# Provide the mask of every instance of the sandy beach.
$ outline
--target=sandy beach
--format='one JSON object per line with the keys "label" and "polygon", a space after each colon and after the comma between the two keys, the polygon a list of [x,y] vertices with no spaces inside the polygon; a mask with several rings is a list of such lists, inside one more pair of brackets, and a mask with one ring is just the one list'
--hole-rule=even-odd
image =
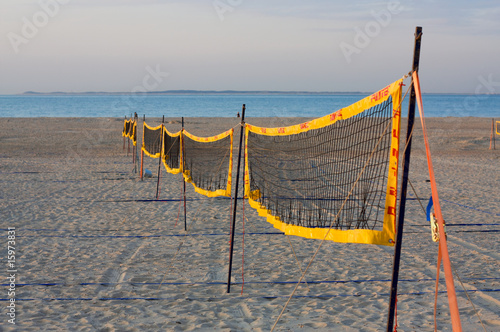
{"label": "sandy beach", "polygon": [[[231,292],[226,294],[228,272],[230,216],[231,200],[226,198],[209,198],[195,193],[191,185],[187,185],[187,228],[185,232],[181,204],[181,175],[168,174],[161,168],[159,201],[155,201],[159,159],[144,158],[144,167],[152,171],[153,177],[141,181],[132,161],[132,155],[123,150],[122,118],[1,118],[0,123],[0,161],[1,261],[0,331],[270,331],[300,276],[300,267],[306,266],[321,241],[282,235],[245,203],[245,224],[242,215],[243,202],[239,200]],[[450,256],[456,273],[455,281],[463,331],[484,331],[474,309],[478,311],[487,331],[500,331],[500,171],[500,136],[497,136],[497,150],[489,150],[491,118],[430,118],[427,122],[437,183],[447,227]],[[277,325],[276,331],[384,331],[386,325],[394,247],[325,242],[306,276],[307,283],[301,284]],[[421,128],[417,118],[411,157],[410,180],[416,192],[410,187],[405,221],[397,313],[398,331],[432,331],[436,265],[438,246],[432,241],[429,227],[417,197],[421,198],[425,207],[431,193]],[[236,118],[185,118],[185,128],[193,134],[200,136],[214,135],[233,127],[240,129]],[[9,228],[15,229],[15,326],[9,322],[7,246]],[[452,331],[443,272],[438,301],[438,327],[440,331]],[[300,118],[248,118],[248,123],[270,127],[295,124],[308,120]],[[165,118],[167,129],[173,132],[180,130],[180,119]],[[146,119],[148,124],[158,126],[160,119]],[[406,119],[402,120],[402,131],[406,131]],[[143,133],[141,119],[138,138]]]}

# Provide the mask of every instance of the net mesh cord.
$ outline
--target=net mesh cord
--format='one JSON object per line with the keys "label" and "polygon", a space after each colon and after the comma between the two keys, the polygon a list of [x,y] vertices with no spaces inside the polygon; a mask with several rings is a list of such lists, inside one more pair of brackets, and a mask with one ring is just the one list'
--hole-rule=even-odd
{"label": "net mesh cord", "polygon": [[134,120],[132,124],[131,125],[131,132],[129,136],[132,140],[133,141],[133,145],[136,146],[137,142],[137,121]]}
{"label": "net mesh cord", "polygon": [[[335,239],[335,231],[346,231],[355,233],[361,230],[383,232],[387,225],[387,212],[396,210],[387,208],[386,199],[391,192],[395,207],[395,190],[388,190],[388,179],[391,173],[390,160],[394,145],[394,134],[393,99],[390,94],[383,102],[377,103],[352,116],[334,122],[328,125],[288,135],[265,135],[250,130],[246,131],[246,184],[245,194],[249,196],[251,205],[276,226],[288,234],[320,239],[327,231],[333,234],[331,240],[342,242],[355,242],[391,245],[387,240],[350,237]],[[323,229],[322,234],[311,230]],[[396,127],[399,134],[399,120]],[[260,128],[264,133],[266,128]]]}
{"label": "net mesh cord", "polygon": [[[260,194],[258,201],[288,224],[309,227],[329,227],[342,203],[342,199],[350,190],[380,136],[381,132],[391,119],[391,102],[388,101],[367,111],[366,113],[326,127],[291,136],[280,136],[270,137],[249,133],[248,143],[250,179],[250,191],[259,190]],[[333,227],[335,229],[381,228],[383,222],[385,190],[388,169],[390,138],[391,132],[387,131],[367,167]]]}
{"label": "net mesh cord", "polygon": [[180,132],[173,134],[168,131],[164,128],[163,137],[163,157],[162,155],[164,165],[167,171],[171,173],[176,174],[180,172],[181,154],[181,139]]}
{"label": "net mesh cord", "polygon": [[128,137],[128,135],[130,128],[130,121],[128,120],[124,120],[124,127],[122,132],[122,136],[124,137]]}
{"label": "net mesh cord", "polygon": [[203,138],[197,137],[185,132],[182,138],[183,150],[183,158],[184,176],[187,182],[192,183],[196,191],[209,197],[222,196],[231,197],[231,181],[233,129],[220,135],[208,138]]}
{"label": "net mesh cord", "polygon": [[125,137],[130,138],[135,146],[136,146],[137,140],[137,122],[134,120],[124,120],[124,127],[122,132],[122,136]]}
{"label": "net mesh cord", "polygon": [[155,127],[151,127],[144,123],[143,130],[143,143],[142,148],[145,153],[149,156],[153,158],[159,158],[160,156],[162,144],[161,139],[162,125]]}

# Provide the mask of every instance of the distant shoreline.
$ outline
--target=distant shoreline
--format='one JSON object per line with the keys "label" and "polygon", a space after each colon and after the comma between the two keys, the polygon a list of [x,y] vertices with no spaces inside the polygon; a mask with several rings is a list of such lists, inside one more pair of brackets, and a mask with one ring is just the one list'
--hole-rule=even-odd
{"label": "distant shoreline", "polygon": [[[336,92],[320,91],[316,92],[312,91],[268,91],[264,90],[248,91],[224,90],[168,90],[164,91],[150,91],[139,94],[152,95],[369,95],[373,92],[358,92],[354,91]],[[138,93],[126,92],[96,92],[92,91],[86,92],[62,92],[58,91],[54,92],[45,92],[27,91],[20,94],[13,94],[13,96],[88,96],[95,96],[100,95],[104,96],[123,95],[134,95]],[[424,93],[424,95],[478,95],[473,93]],[[478,94],[481,95],[500,95],[500,94]]]}
{"label": "distant shoreline", "polygon": [[247,91],[225,90],[168,90],[164,91],[150,91],[142,93],[120,92],[92,92],[94,91],[86,92],[42,92],[28,91],[17,95],[132,95],[136,94],[157,95],[177,95],[181,94],[190,95],[239,95],[243,94],[254,95],[347,95],[345,94],[354,95],[363,95],[370,94],[370,92],[319,92],[297,91],[268,91],[264,90],[260,91]]}

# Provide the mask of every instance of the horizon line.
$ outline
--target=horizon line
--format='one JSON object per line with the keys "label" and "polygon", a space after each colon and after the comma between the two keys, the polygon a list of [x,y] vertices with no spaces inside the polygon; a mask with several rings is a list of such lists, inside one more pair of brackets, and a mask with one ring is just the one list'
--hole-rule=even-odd
{"label": "horizon line", "polygon": [[[28,95],[133,95],[137,94],[156,95],[192,94],[291,94],[329,95],[341,94],[370,95],[374,92],[352,91],[291,91],[269,90],[202,90],[180,89],[175,90],[152,91],[140,92],[127,92],[119,91],[115,92],[99,91],[72,92],[58,91],[49,92],[27,91],[21,93],[11,94],[4,94],[7,95],[17,96]],[[478,95],[477,93],[444,92],[426,92],[422,94],[438,94],[461,95]],[[494,93],[492,94],[484,93],[479,95],[499,95],[500,93]]]}

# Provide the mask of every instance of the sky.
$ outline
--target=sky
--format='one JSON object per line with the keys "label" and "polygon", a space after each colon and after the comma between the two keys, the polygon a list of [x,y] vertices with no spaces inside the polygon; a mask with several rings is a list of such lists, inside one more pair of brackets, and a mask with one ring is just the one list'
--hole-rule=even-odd
{"label": "sky", "polygon": [[420,68],[419,72],[423,91],[438,93],[500,93],[500,1],[432,0],[407,1],[262,0],[0,0],[0,94],[17,94],[27,91],[50,92],[55,91],[74,92],[97,91],[118,92],[156,91],[186,89],[195,90],[375,91],[400,78],[411,70],[415,26],[423,27]]}

